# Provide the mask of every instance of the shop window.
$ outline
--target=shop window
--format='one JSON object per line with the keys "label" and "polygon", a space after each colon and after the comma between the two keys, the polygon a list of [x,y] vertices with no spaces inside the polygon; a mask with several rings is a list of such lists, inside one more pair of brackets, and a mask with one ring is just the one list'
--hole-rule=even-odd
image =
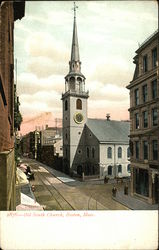
{"label": "shop window", "polygon": [[149,195],[149,178],[148,171],[144,169],[138,169],[140,168],[136,169],[136,193],[137,193],[144,196],[148,197]]}

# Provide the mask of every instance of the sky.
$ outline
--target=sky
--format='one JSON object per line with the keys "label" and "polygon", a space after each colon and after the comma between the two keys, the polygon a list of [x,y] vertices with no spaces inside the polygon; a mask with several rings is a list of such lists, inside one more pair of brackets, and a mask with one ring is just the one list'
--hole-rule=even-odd
{"label": "sky", "polygon": [[[158,28],[158,22],[157,1],[76,1],[77,8],[77,26],[80,57],[82,64],[81,72],[86,76],[86,90],[89,90],[88,109],[88,118],[105,118],[107,113],[110,113],[112,120],[125,120],[129,119],[129,92],[126,87],[132,79],[135,67],[133,63],[133,58],[135,55],[135,51],[139,48],[140,44]],[[73,26],[73,1],[26,1],[25,12],[25,17],[15,22],[14,33],[15,37],[14,42],[15,59],[17,59],[17,93],[20,98],[20,110],[23,117],[23,122],[21,126],[21,133],[23,134],[35,130],[35,126],[55,126],[55,118],[62,118],[62,105],[61,96],[64,91],[65,84],[64,79],[69,70],[69,62],[71,54],[71,49]]]}

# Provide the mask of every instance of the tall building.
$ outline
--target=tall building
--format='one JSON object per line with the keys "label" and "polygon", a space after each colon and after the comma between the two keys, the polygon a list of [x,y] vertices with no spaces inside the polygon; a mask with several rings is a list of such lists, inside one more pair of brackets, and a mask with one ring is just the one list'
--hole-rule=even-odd
{"label": "tall building", "polygon": [[79,53],[76,19],[76,6],[74,6],[74,13],[73,32],[71,56],[69,64],[69,72],[65,78],[65,92],[62,96],[63,108],[63,160],[64,170],[68,173],[73,173],[97,176],[103,178],[108,175],[111,178],[117,177],[130,176],[129,155],[129,142],[128,138],[129,130],[129,122],[111,121],[108,116],[107,119],[89,119],[87,116],[87,102],[89,95],[88,91],[85,90],[85,77],[81,72],[81,63]]}
{"label": "tall building", "polygon": [[133,79],[127,87],[130,91],[130,110],[129,108],[131,124],[130,129],[130,139],[131,161],[131,194],[138,197],[143,198],[150,203],[157,203],[159,199],[158,195],[159,177],[159,73],[159,53],[159,34],[158,30],[148,38],[139,48],[136,52],[136,56],[134,57],[135,69]]}
{"label": "tall building", "polygon": [[0,184],[0,210],[15,210],[15,178],[16,176],[15,171],[14,148],[14,76],[13,72],[14,68],[14,23],[17,19],[21,19],[24,15],[25,1],[18,2],[10,1],[0,1]]}
{"label": "tall building", "polygon": [[72,44],[71,59],[69,63],[69,72],[65,78],[65,92],[62,96],[63,106],[63,154],[64,158],[68,160],[68,162],[65,162],[65,168],[72,169],[74,164],[74,159],[76,152],[78,146],[79,150],[83,148],[83,141],[81,141],[81,136],[83,132],[84,126],[87,120],[87,106],[88,92],[85,91],[85,76],[81,72],[81,63],[79,53],[78,39],[77,35],[76,14],[76,7],[74,7],[74,16],[73,33]]}

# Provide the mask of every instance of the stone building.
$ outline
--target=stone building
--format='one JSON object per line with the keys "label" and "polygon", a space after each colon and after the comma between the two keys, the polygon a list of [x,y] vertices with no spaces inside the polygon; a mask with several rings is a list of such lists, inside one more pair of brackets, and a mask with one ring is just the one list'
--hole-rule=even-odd
{"label": "stone building", "polygon": [[74,8],[74,14],[73,33],[72,44],[71,59],[69,63],[69,72],[65,78],[65,93],[62,94],[63,110],[63,159],[64,171],[71,174],[73,172],[82,175],[83,172],[86,175],[100,176],[102,178],[108,176],[111,178],[117,177],[130,176],[129,155],[129,142],[128,138],[129,132],[129,122],[115,121],[110,121],[109,116],[105,120],[95,119],[89,119],[87,116],[87,101],[89,97],[89,92],[85,90],[85,77],[81,72],[81,63],[79,53],[76,19],[76,5]]}
{"label": "stone building", "polygon": [[134,74],[133,79],[127,87],[130,91],[130,110],[129,108],[131,122],[130,131],[131,166],[131,195],[136,196],[143,198],[150,203],[158,203],[159,170],[159,77],[158,71],[159,63],[158,59],[159,55],[159,34],[158,30],[142,44],[136,52],[136,56],[134,58],[134,62],[136,66]]}
{"label": "stone building", "polygon": [[15,210],[15,188],[16,176],[15,171],[14,148],[14,76],[13,72],[14,68],[14,23],[17,19],[21,19],[24,15],[25,7],[25,1],[21,2],[5,1],[0,1],[0,184],[0,210]]}

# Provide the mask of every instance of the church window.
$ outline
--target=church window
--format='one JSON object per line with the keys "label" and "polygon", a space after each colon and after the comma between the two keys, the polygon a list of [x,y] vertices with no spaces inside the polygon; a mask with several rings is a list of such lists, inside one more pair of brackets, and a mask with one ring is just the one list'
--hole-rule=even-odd
{"label": "church window", "polygon": [[79,136],[81,133],[82,132],[78,132]]}
{"label": "church window", "polygon": [[108,175],[112,175],[112,166],[108,166]]}
{"label": "church window", "polygon": [[122,165],[118,165],[118,173],[122,173]]}
{"label": "church window", "polygon": [[67,140],[67,132],[65,136],[66,138]]}
{"label": "church window", "polygon": [[66,99],[65,104],[65,111],[69,110],[68,109],[68,103]]}
{"label": "church window", "polygon": [[120,146],[118,149],[118,158],[122,158],[122,148]]}
{"label": "church window", "polygon": [[89,157],[89,150],[88,146],[86,150],[87,156],[88,159]]}
{"label": "church window", "polygon": [[92,148],[92,158],[96,157],[95,156],[95,150],[96,149]]}
{"label": "church window", "polygon": [[130,148],[128,146],[127,151],[127,158],[131,157],[130,156]]}
{"label": "church window", "polygon": [[81,110],[82,108],[82,103],[81,99],[77,99],[76,102],[76,109],[77,109]]}
{"label": "church window", "polygon": [[110,147],[108,147],[107,152],[107,158],[110,158],[111,160],[112,156],[112,148]]}

